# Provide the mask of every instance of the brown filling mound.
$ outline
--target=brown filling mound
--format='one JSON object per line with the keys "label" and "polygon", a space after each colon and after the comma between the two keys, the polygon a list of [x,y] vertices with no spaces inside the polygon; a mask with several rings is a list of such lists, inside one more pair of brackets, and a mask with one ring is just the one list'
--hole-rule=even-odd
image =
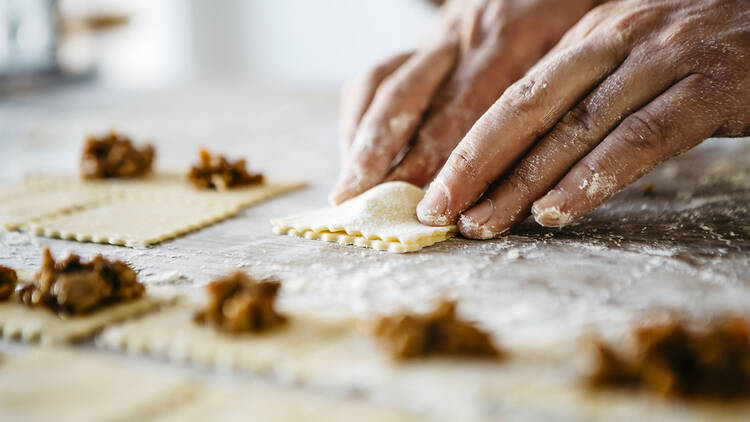
{"label": "brown filling mound", "polygon": [[263,183],[263,175],[259,173],[248,173],[246,166],[246,160],[239,160],[231,162],[221,155],[213,155],[203,148],[199,152],[199,165],[192,166],[188,174],[188,178],[192,184],[201,189],[206,189],[225,190],[234,187]]}
{"label": "brown filling mound", "polygon": [[386,342],[394,357],[398,359],[408,359],[433,356],[452,356],[498,358],[502,356],[501,352],[493,343],[489,335],[469,322],[459,320],[456,316],[456,303],[451,301],[444,301],[433,311],[427,315],[403,314],[380,318],[377,322],[375,328],[375,334]]}
{"label": "brown filling mound", "polygon": [[43,253],[42,267],[36,276],[36,282],[23,287],[20,292],[20,301],[31,306],[42,306],[62,314],[84,314],[106,305],[133,300],[141,297],[145,291],[145,287],[137,281],[135,272],[126,264],[120,261],[111,262],[99,255],[87,263],[82,262],[79,256],[72,254],[64,260],[55,262],[47,248]]}
{"label": "brown filling mound", "polygon": [[87,137],[83,152],[81,166],[83,177],[91,179],[106,178],[129,178],[141,176],[150,172],[154,158],[155,152],[151,145],[147,145],[139,150],[135,148],[128,137],[114,132],[99,137],[91,136]]}
{"label": "brown filling mound", "polygon": [[14,291],[18,280],[16,272],[12,269],[4,266],[0,266],[0,302],[4,301],[10,298]]}
{"label": "brown filling mound", "polygon": [[696,398],[726,400],[750,399],[750,321],[739,318],[726,318],[703,330],[689,329],[683,321],[675,320],[663,324],[646,326],[635,330],[637,350],[635,356],[624,357],[615,352],[610,346],[598,342],[599,361],[598,366],[588,380],[593,387],[612,386],[621,386],[646,389],[660,394],[685,398]]}
{"label": "brown filling mound", "polygon": [[207,287],[209,302],[205,309],[196,313],[194,319],[197,323],[213,325],[220,330],[232,333],[251,332],[261,332],[286,323],[286,318],[275,311],[274,304],[280,285],[278,281],[263,280],[257,281],[252,279],[242,272],[237,272],[229,276],[212,282]]}

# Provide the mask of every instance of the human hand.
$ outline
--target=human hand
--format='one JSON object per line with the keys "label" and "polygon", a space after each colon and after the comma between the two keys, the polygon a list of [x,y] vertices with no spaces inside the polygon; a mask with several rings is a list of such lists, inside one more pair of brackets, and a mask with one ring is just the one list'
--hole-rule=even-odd
{"label": "human hand", "polygon": [[430,181],[471,126],[510,85],[519,78],[560,39],[565,32],[595,4],[595,0],[451,0],[443,9],[438,23],[422,46],[414,52],[399,55],[382,63],[360,76],[343,94],[340,126],[342,173],[331,194],[331,201],[335,204],[352,197],[385,180],[403,180],[422,186]]}
{"label": "human hand", "polygon": [[441,225],[457,222],[462,235],[473,238],[491,238],[500,235],[532,213],[539,224],[546,226],[563,226],[584,215],[661,162],[694,146],[711,136],[750,136],[750,2],[743,0],[628,0],[605,3],[588,13],[539,63],[505,92],[475,124],[453,152],[418,206],[418,217],[424,224]]}

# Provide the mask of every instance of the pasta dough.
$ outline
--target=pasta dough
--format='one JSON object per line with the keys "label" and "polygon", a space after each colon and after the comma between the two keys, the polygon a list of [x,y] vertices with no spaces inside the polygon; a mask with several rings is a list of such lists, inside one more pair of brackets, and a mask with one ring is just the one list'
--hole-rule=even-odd
{"label": "pasta dough", "polygon": [[32,222],[28,225],[29,231],[38,235],[81,241],[86,241],[134,247],[144,247],[211,224],[235,215],[241,209],[234,203],[213,202],[207,199],[196,200],[195,198],[174,196],[159,199],[153,198],[144,198],[144,202],[122,199],[72,213],[59,215],[42,221]]}
{"label": "pasta dough", "polygon": [[[74,316],[63,319],[55,313],[47,309],[29,306],[13,301],[4,302],[0,303],[0,337],[12,340],[20,340],[24,342],[38,342],[42,344],[55,344],[74,341],[88,336],[108,325],[130,318],[172,303],[175,299],[160,299],[150,296],[145,296],[134,301],[107,306],[92,313],[80,316]],[[20,281],[28,284],[35,276],[33,271],[19,270],[17,272]]]}
{"label": "pasta dough", "polygon": [[233,385],[229,388],[214,387],[203,392],[195,399],[154,419],[155,422],[194,422],[217,421],[263,421],[352,422],[401,422],[426,420],[402,411],[378,406],[359,399],[344,397],[328,397],[323,395],[265,384],[263,385]]}
{"label": "pasta dough", "polygon": [[416,214],[416,206],[425,194],[421,188],[404,182],[388,182],[377,186],[364,193],[337,206],[315,210],[271,221],[275,233],[289,235],[372,248],[379,250],[399,253],[416,251],[447,239],[455,233],[456,226],[431,227],[419,223]]}
{"label": "pasta dough", "polygon": [[38,342],[44,344],[54,344],[74,341],[88,336],[108,325],[146,312],[157,308],[165,304],[165,301],[150,297],[144,297],[134,301],[108,306],[90,314],[63,319],[53,312],[42,308],[34,308],[18,303],[0,303],[0,334],[7,339],[16,339],[26,342]]}
{"label": "pasta dough", "polygon": [[99,346],[201,366],[248,373],[278,382],[303,384],[312,388],[351,393],[377,402],[446,420],[581,420],[631,421],[639,415],[649,415],[653,420],[668,421],[745,420],[748,409],[747,403],[734,407],[718,404],[695,405],[665,400],[654,396],[617,391],[597,393],[585,390],[581,384],[581,368],[587,366],[586,355],[576,343],[556,344],[533,350],[511,350],[510,358],[500,363],[457,359],[427,359],[401,364],[394,363],[358,321],[350,319],[324,319],[307,315],[289,314],[290,322],[286,327],[259,335],[226,335],[191,321],[195,307],[180,305],[158,313],[107,328],[96,340]]}
{"label": "pasta dough", "polygon": [[6,229],[16,229],[31,221],[97,204],[110,198],[111,192],[98,185],[92,186],[85,186],[77,181],[65,177],[55,179],[46,177],[26,181],[20,186],[0,190],[0,225]]}
{"label": "pasta dough", "polygon": [[349,320],[327,320],[292,314],[288,323],[281,327],[259,334],[230,335],[217,331],[212,327],[195,324],[192,320],[195,309],[188,305],[178,305],[164,311],[106,329],[96,340],[97,345],[116,350],[125,350],[131,353],[151,355],[179,362],[187,362],[206,367],[220,367],[258,374],[273,374],[285,380],[308,380],[323,377],[333,367],[345,364],[336,350],[365,352],[373,349],[368,336],[352,336],[356,322]]}
{"label": "pasta dough", "polygon": [[151,245],[236,215],[243,208],[273,197],[304,186],[304,182],[297,180],[268,180],[260,184],[225,191],[199,190],[192,187],[182,176],[175,174],[155,174],[141,179],[84,181],[74,177],[41,177],[25,183],[21,186],[0,191],[0,222],[6,229],[19,228],[28,230],[38,235],[135,247]]}
{"label": "pasta dough", "polygon": [[138,368],[96,353],[79,350],[74,351],[45,349],[28,351],[24,356],[7,358],[0,365],[0,421],[57,421],[62,422],[95,421],[120,421],[151,420],[156,415],[194,398],[198,390],[182,376],[163,376],[143,368]]}

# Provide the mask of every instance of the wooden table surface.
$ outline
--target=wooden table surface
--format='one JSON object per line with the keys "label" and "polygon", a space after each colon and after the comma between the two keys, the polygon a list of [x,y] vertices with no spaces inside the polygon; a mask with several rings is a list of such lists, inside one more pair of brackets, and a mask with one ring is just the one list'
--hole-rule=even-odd
{"label": "wooden table surface", "polygon": [[[128,261],[149,283],[168,281],[176,289],[193,294],[214,277],[239,268],[258,276],[274,275],[283,280],[282,306],[292,309],[310,309],[365,315],[406,307],[426,310],[441,295],[459,298],[460,311],[483,323],[507,345],[544,345],[567,340],[596,329],[614,337],[647,311],[668,308],[701,317],[729,311],[750,314],[750,139],[709,140],[700,147],[666,163],[577,224],[561,230],[541,228],[530,220],[502,239],[487,241],[452,239],[418,253],[399,255],[272,234],[269,219],[325,205],[327,192],[338,172],[337,137],[337,98],[335,94],[274,92],[245,86],[209,85],[155,92],[116,92],[76,86],[3,99],[0,103],[0,182],[13,184],[27,174],[42,172],[76,172],[83,135],[115,128],[130,134],[137,140],[152,140],[157,148],[157,165],[164,169],[183,169],[193,160],[200,145],[234,156],[247,156],[252,167],[279,176],[301,176],[310,182],[309,188],[251,207],[235,218],[144,250],[41,238],[15,232],[0,233],[0,265],[36,269],[40,259],[40,246],[49,246],[56,254],[68,249],[88,257],[98,253]],[[653,182],[654,194],[644,196],[643,185]]]}

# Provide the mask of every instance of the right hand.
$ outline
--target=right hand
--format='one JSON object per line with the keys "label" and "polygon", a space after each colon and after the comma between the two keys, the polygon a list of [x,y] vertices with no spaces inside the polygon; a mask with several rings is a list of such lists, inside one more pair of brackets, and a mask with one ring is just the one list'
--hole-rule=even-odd
{"label": "right hand", "polygon": [[342,101],[341,122],[341,175],[330,196],[331,202],[337,204],[387,180],[402,180],[421,186],[428,184],[444,163],[454,148],[480,116],[497,100],[507,87],[517,80],[550,49],[554,46],[564,33],[601,0],[450,0],[443,8],[438,24],[419,49],[389,59],[363,74],[345,90]]}

